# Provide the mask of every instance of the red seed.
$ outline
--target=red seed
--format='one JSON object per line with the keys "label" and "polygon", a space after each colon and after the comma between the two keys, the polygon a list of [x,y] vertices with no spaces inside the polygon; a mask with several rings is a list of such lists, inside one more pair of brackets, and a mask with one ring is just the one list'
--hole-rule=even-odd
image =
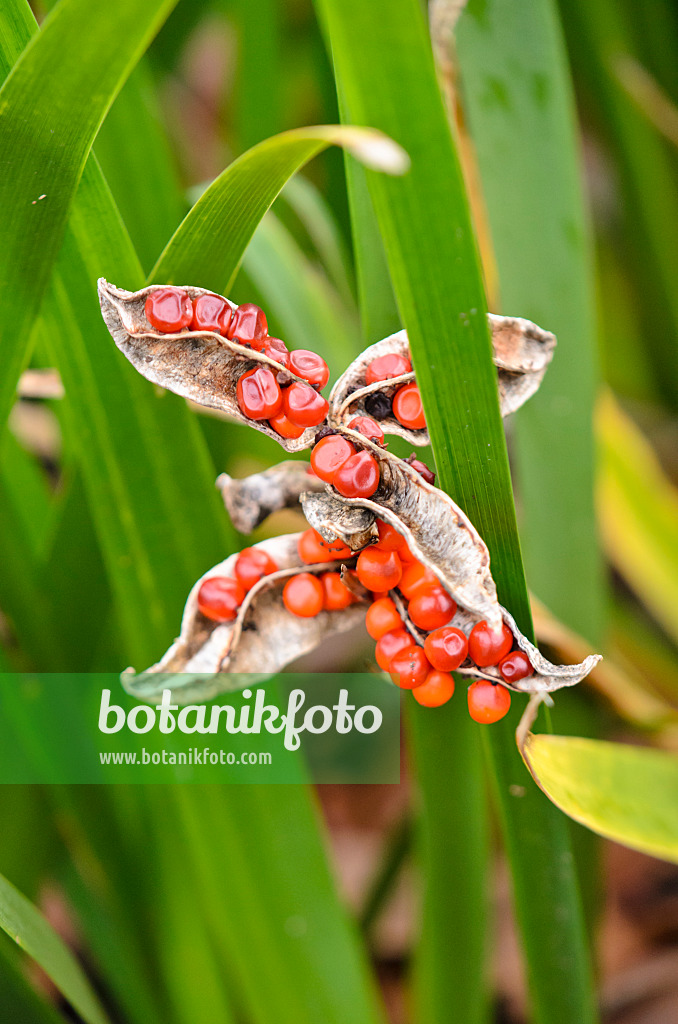
{"label": "red seed", "polygon": [[329,369],[324,359],[316,353],[309,350],[300,349],[291,351],[289,358],[289,367],[290,371],[305,380],[315,388],[319,390],[325,387],[329,379]]}
{"label": "red seed", "polygon": [[189,326],[193,317],[193,306],[189,295],[184,290],[169,287],[156,289],[147,296],[144,309],[146,318],[152,327],[163,333],[175,333]]}
{"label": "red seed", "polygon": [[478,667],[486,667],[496,665],[510,652],[513,642],[513,634],[504,622],[499,632],[492,632],[486,621],[482,620],[474,626],[469,635],[469,655]]}
{"label": "red seed", "polygon": [[454,671],[461,665],[468,655],[468,641],[466,635],[460,630],[454,627],[444,626],[434,630],[425,639],[424,648],[428,658],[435,669],[444,673]]}
{"label": "red seed", "polygon": [[416,688],[413,695],[416,701],[424,707],[439,707],[449,701],[453,695],[455,686],[453,677],[447,672],[433,671],[428,674],[424,683]]}
{"label": "red seed", "polygon": [[232,310],[228,302],[220,296],[210,293],[198,296],[193,305],[193,314],[191,324],[191,331],[210,331],[223,334],[222,325],[227,316],[226,325],[230,319]]}
{"label": "red seed", "polygon": [[263,353],[269,358],[287,368],[289,361],[289,352],[284,342],[279,338],[266,337],[264,341]]}
{"label": "red seed", "polygon": [[334,477],[333,485],[341,495],[348,498],[369,497],[377,490],[380,480],[379,466],[374,458],[369,452],[362,451],[351,457],[343,464]]}
{"label": "red seed", "polygon": [[[424,566],[421,562],[415,560],[404,566],[403,576],[399,585],[400,592],[409,600],[412,599],[419,588],[423,586],[428,586],[439,585],[439,581],[433,572]],[[400,555],[402,561],[403,555]]]}
{"label": "red seed", "polygon": [[351,420],[348,425],[349,429],[353,430],[360,433],[377,444],[382,445],[384,441],[384,432],[378,423],[370,417],[366,416],[358,416]]}
{"label": "red seed", "polygon": [[426,423],[419,388],[414,382],[403,386],[396,393],[393,400],[393,413],[397,420],[404,426],[410,429],[425,429]]}
{"label": "red seed", "polygon": [[246,303],[237,307],[233,314],[227,329],[226,337],[243,345],[249,346],[257,351],[262,351],[268,328],[265,314],[258,306],[252,303]]}
{"label": "red seed", "polygon": [[389,666],[392,659],[396,653],[404,648],[412,645],[412,636],[403,628],[399,628],[388,632],[381,637],[378,641],[375,648],[375,657],[378,665],[385,672],[389,670]]}
{"label": "red seed", "polygon": [[265,576],[277,571],[278,567],[275,561],[264,551],[258,548],[251,547],[241,550],[235,564],[235,577],[247,592]]}
{"label": "red seed", "polygon": [[513,683],[533,675],[534,670],[526,654],[521,651],[515,651],[502,659],[498,666],[501,676],[509,683]]}
{"label": "red seed", "polygon": [[391,550],[400,552],[404,548],[406,543],[404,537],[391,525],[377,518],[376,522],[379,538],[376,547],[385,550]]}
{"label": "red seed", "polygon": [[321,582],[323,587],[324,599],[323,607],[329,611],[343,609],[354,603],[354,596],[342,581],[340,573],[324,573],[321,577]]}
{"label": "red seed", "polygon": [[282,396],[280,388],[272,371],[267,367],[259,366],[245,373],[239,378],[236,389],[236,394],[239,407],[244,416],[253,420],[265,420],[276,416],[282,408]]}
{"label": "red seed", "polygon": [[439,583],[434,585],[418,587],[408,606],[408,615],[412,622],[421,629],[427,632],[446,625],[454,615],[457,609],[456,603]]}
{"label": "red seed", "polygon": [[478,680],[469,687],[467,694],[469,713],[473,720],[482,724],[491,724],[498,721],[504,717],[510,709],[511,699],[510,692],[504,686],[484,680]]}
{"label": "red seed", "polygon": [[356,449],[349,441],[340,435],[336,434],[324,437],[316,444],[311,454],[311,465],[316,475],[325,482],[332,483],[336,474],[341,467],[351,456],[356,454]]}
{"label": "red seed", "polygon": [[350,548],[338,539],[330,543],[324,540],[320,534],[310,527],[301,534],[297,542],[298,553],[302,561],[307,564],[314,564],[353,557]]}
{"label": "red seed", "polygon": [[394,551],[381,550],[374,545],[363,550],[358,557],[356,568],[358,579],[369,590],[375,592],[385,592],[397,586],[402,576],[402,565],[398,556]]}
{"label": "red seed", "polygon": [[275,416],[270,418],[269,423],[273,430],[282,437],[288,439],[295,439],[301,436],[306,428],[302,425],[295,424],[286,416],[284,412],[280,412]]}
{"label": "red seed", "polygon": [[387,633],[403,627],[403,622],[392,599],[388,597],[381,597],[374,601],[368,609],[365,621],[367,632],[374,640],[378,640]]}
{"label": "red seed", "polygon": [[323,586],[319,579],[310,573],[299,573],[288,580],[283,590],[283,604],[291,613],[299,617],[309,618],[317,615],[323,609]]}
{"label": "red seed", "polygon": [[389,665],[389,672],[394,683],[402,689],[412,690],[423,684],[431,670],[430,664],[422,648],[413,643],[412,645],[402,649],[393,656]]}
{"label": "red seed", "polygon": [[410,459],[405,460],[426,482],[432,485],[435,483],[435,478],[436,474],[425,464],[416,458],[410,457]]}
{"label": "red seed", "polygon": [[231,621],[236,618],[238,608],[242,603],[245,597],[245,590],[237,580],[227,577],[217,577],[205,579],[198,590],[197,600],[199,611],[206,617],[213,621],[220,622]]}
{"label": "red seed", "polygon": [[319,425],[325,418],[329,410],[329,403],[310,386],[295,381],[283,393],[283,409],[286,415],[292,422],[305,427]]}
{"label": "red seed", "polygon": [[402,355],[394,354],[389,354],[384,356],[378,357],[371,362],[366,369],[365,378],[367,385],[390,379],[411,372],[412,368],[411,361]]}

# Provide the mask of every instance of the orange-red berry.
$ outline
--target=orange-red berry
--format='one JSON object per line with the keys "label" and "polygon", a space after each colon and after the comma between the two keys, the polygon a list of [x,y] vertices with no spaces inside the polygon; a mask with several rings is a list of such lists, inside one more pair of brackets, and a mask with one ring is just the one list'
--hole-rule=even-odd
{"label": "orange-red berry", "polygon": [[349,498],[369,497],[374,494],[380,483],[380,473],[378,463],[369,452],[361,451],[352,456],[340,467],[333,480],[333,485],[342,496]]}
{"label": "orange-red berry", "polygon": [[283,391],[283,410],[288,419],[297,424],[305,427],[319,425],[325,418],[329,410],[329,403],[316,391],[310,385],[295,382]]}
{"label": "orange-red berry", "polygon": [[404,426],[411,429],[425,429],[426,423],[419,388],[414,382],[403,386],[396,393],[393,400],[393,412],[396,419]]}
{"label": "orange-red berry", "polygon": [[509,683],[513,683],[533,675],[534,670],[526,654],[521,651],[515,651],[502,659],[498,666],[501,676]]}
{"label": "orange-red berry", "polygon": [[197,296],[193,304],[193,312],[191,324],[191,331],[208,331],[225,334],[232,312],[230,304],[223,297],[210,293]]}
{"label": "orange-red berry", "polygon": [[295,424],[281,411],[276,416],[269,418],[269,424],[272,429],[282,437],[288,439],[295,439],[301,436],[306,428],[302,425]]}
{"label": "orange-red berry", "polygon": [[384,432],[378,423],[370,417],[366,416],[358,416],[351,420],[348,425],[349,429],[353,430],[360,433],[375,443],[382,445],[384,441]]}
{"label": "orange-red berry", "polygon": [[356,568],[358,579],[369,590],[375,592],[385,592],[397,586],[402,576],[402,565],[398,556],[394,551],[382,550],[375,546],[371,546],[362,550],[358,557]]}
{"label": "orange-red berry", "polygon": [[239,306],[234,310],[226,331],[226,338],[250,347],[257,351],[262,351],[268,330],[266,317],[263,311],[253,303],[246,303]]}
{"label": "orange-red berry", "polygon": [[329,379],[329,369],[323,358],[316,353],[309,350],[300,349],[290,352],[288,365],[291,372],[306,381],[318,390],[324,388]]}
{"label": "orange-red berry", "polygon": [[392,526],[381,519],[376,519],[379,539],[376,546],[383,550],[391,550],[400,552],[406,545],[404,537]]}
{"label": "orange-red berry", "polygon": [[413,644],[397,652],[393,657],[389,665],[389,672],[394,683],[402,689],[412,690],[423,684],[432,669],[423,649],[419,645]]}
{"label": "orange-red berry", "polygon": [[426,464],[412,456],[405,461],[428,483],[432,485],[435,483],[435,474]]}
{"label": "orange-red berry", "polygon": [[287,367],[289,362],[289,352],[284,342],[280,339],[267,336],[264,341],[263,352],[266,356],[285,367]]}
{"label": "orange-red berry", "polygon": [[366,370],[365,376],[366,384],[368,385],[393,378],[408,373],[413,369],[410,360],[403,356],[395,353],[379,357],[371,361]]}
{"label": "orange-red berry", "polygon": [[424,648],[428,658],[435,669],[444,673],[454,671],[461,665],[468,655],[468,641],[466,635],[460,630],[454,627],[444,626],[433,631],[425,638]]}
{"label": "orange-red berry", "polygon": [[283,589],[283,604],[291,613],[299,617],[308,618],[316,616],[323,608],[324,591],[321,581],[315,576],[309,573],[299,573],[288,580]]}
{"label": "orange-red berry", "polygon": [[351,592],[342,581],[341,574],[337,573],[324,573],[321,577],[321,583],[323,587],[324,601],[323,605],[324,609],[330,611],[343,609],[354,603],[355,598]]}
{"label": "orange-red berry", "polygon": [[247,418],[255,420],[264,420],[274,418],[282,409],[282,394],[274,374],[268,367],[259,366],[246,372],[239,378],[236,389],[236,396],[240,410]]}
{"label": "orange-red berry", "polygon": [[350,548],[338,539],[331,542],[325,541],[319,533],[310,527],[301,534],[297,542],[298,553],[302,561],[307,564],[314,564],[352,557],[353,553]]}
{"label": "orange-red berry", "polygon": [[336,474],[341,467],[351,456],[356,454],[356,449],[350,441],[338,434],[332,434],[321,439],[315,446],[311,454],[311,465],[316,475],[325,482],[332,483]]}
{"label": "orange-red berry", "polygon": [[500,720],[507,714],[510,708],[511,698],[509,690],[501,684],[497,684],[484,680],[478,680],[469,687],[467,694],[469,713],[473,720],[482,724],[491,724]]}
{"label": "orange-red berry", "polygon": [[446,703],[453,695],[455,686],[453,677],[448,672],[440,671],[431,671],[427,676],[423,684],[414,689],[414,698],[421,705],[425,707],[438,707]]}
{"label": "orange-red berry", "polygon": [[496,665],[510,652],[513,642],[513,636],[507,625],[503,622],[500,631],[494,632],[490,629],[486,621],[482,620],[474,626],[469,635],[469,655],[478,667],[486,667]]}
{"label": "orange-red berry", "polygon": [[418,587],[408,605],[408,615],[412,622],[421,629],[427,632],[438,628],[447,624],[457,611],[456,603],[438,582],[437,584]]}
{"label": "orange-red berry", "polygon": [[174,333],[188,327],[191,323],[193,316],[193,307],[189,294],[180,289],[168,287],[155,290],[146,297],[144,310],[146,318],[151,325],[158,331],[166,333]]}
{"label": "orange-red berry", "polygon": [[271,556],[260,548],[248,547],[241,551],[236,561],[234,570],[236,578],[247,592],[265,576],[277,571],[278,566]]}
{"label": "orange-red berry", "polygon": [[388,671],[390,663],[395,654],[404,648],[412,645],[413,641],[411,636],[407,630],[403,628],[398,628],[383,635],[378,641],[375,648],[375,657],[378,665],[384,671]]}
{"label": "orange-red berry", "polygon": [[[432,586],[439,585],[439,581],[433,572],[424,566],[421,562],[415,560],[404,565],[403,574],[399,587],[400,591],[408,600],[412,599],[419,588],[423,586]],[[405,552],[405,559],[408,553]],[[398,556],[402,558],[403,554]]]}
{"label": "orange-red berry", "polygon": [[403,627],[403,622],[392,599],[388,597],[381,597],[374,601],[367,610],[365,623],[367,632],[374,640],[378,640],[387,633]]}
{"label": "orange-red berry", "polygon": [[242,603],[245,597],[245,591],[242,585],[236,580],[229,577],[217,577],[205,579],[198,590],[197,600],[199,611],[206,617],[213,621],[220,622],[232,621],[236,617],[238,608]]}

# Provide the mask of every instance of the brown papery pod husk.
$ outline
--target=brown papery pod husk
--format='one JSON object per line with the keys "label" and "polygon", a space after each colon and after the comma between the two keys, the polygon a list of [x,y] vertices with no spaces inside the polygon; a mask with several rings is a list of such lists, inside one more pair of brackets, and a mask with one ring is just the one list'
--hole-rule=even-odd
{"label": "brown papery pod husk", "polygon": [[[97,283],[103,318],[116,345],[137,370],[148,380],[200,405],[218,410],[274,439],[288,452],[297,452],[312,447],[318,427],[307,428],[298,439],[284,439],[264,421],[256,421],[243,416],[236,398],[236,383],[244,373],[260,365],[267,366],[276,374],[284,375],[285,382],[304,381],[261,353],[229,340],[214,332],[184,330],[177,333],[162,333],[155,330],[146,319],[144,309],[147,296],[161,287],[153,285],[132,293],[118,288],[101,279]],[[191,286],[175,286],[189,294],[192,300],[203,294],[216,294],[204,289]],[[233,309],[236,304],[225,299]]]}
{"label": "brown papery pod husk", "polygon": [[309,464],[301,461],[286,461],[260,472],[241,478],[234,478],[223,472],[217,479],[216,484],[220,491],[233,525],[240,533],[249,534],[272,513],[284,508],[295,508],[299,505],[300,495],[304,492],[316,490],[324,492],[325,484],[309,471]]}
{"label": "brown papery pod husk", "polygon": [[[339,514],[339,505],[367,510],[391,525],[404,536],[413,554],[433,571],[456,602],[497,628],[502,618],[494,581],[491,575],[488,549],[470,520],[445,492],[428,483],[407,463],[379,447],[354,430],[342,429],[341,434],[350,440],[356,448],[369,451],[378,462],[380,469],[380,485],[370,498],[343,498],[331,485],[327,485],[328,492],[336,499]],[[318,529],[328,540],[333,529],[343,539],[349,532],[349,517],[343,517],[334,524],[329,520],[330,508],[322,495],[304,494],[301,499],[304,512],[310,523],[324,521]]]}
{"label": "brown papery pod husk", "polygon": [[282,591],[288,579],[301,571],[316,574],[340,571],[341,562],[306,565],[301,562],[297,549],[298,533],[267,539],[254,546],[270,555],[279,567],[279,571],[266,576],[248,592],[235,620],[225,623],[212,622],[198,611],[197,594],[203,581],[213,576],[235,576],[234,568],[239,553],[235,553],[206,572],[191,589],[185,606],[179,636],[158,663],[140,674],[129,668],[120,676],[124,689],[135,698],[151,703],[160,702],[164,689],[171,689],[173,702],[184,704],[207,701],[221,693],[230,692],[262,682],[302,655],[318,647],[330,637],[349,630],[364,620],[367,604],[355,604],[338,611],[321,611],[316,617],[304,618],[293,615],[283,606]]}
{"label": "brown papery pod husk", "polygon": [[[515,411],[536,392],[553,355],[556,344],[556,337],[526,319],[488,314],[493,352],[493,360],[498,372],[498,388],[502,417]],[[390,354],[398,354],[410,359],[410,350],[407,332],[402,330],[365,349],[337,381],[330,394],[330,421],[337,426],[346,426],[357,415],[372,415],[365,404],[370,395],[380,393],[392,400],[399,387],[416,379],[414,372],[367,386],[364,378],[368,366],[375,358]],[[415,430],[404,427],[392,414],[378,420],[385,434],[401,436],[415,445],[424,446],[430,443],[427,429]]]}

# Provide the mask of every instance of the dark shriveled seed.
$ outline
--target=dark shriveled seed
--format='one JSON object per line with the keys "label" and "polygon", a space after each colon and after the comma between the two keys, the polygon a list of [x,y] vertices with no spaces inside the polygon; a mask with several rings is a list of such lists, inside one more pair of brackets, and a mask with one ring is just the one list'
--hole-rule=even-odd
{"label": "dark shriveled seed", "polygon": [[390,398],[385,394],[381,392],[375,392],[366,396],[364,403],[365,409],[368,414],[376,420],[382,420],[392,415],[392,403]]}

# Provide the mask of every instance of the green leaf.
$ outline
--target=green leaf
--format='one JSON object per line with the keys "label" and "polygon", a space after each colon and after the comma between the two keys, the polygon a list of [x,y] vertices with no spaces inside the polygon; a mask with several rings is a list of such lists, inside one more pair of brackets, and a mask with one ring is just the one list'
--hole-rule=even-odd
{"label": "green leaf", "polygon": [[[4,297],[0,339],[4,370],[0,387],[0,423],[4,423],[13,400],[16,382],[28,356],[27,340],[44,293],[64,232],[69,212],[93,139],[117,91],[172,6],[172,0],[123,0],[111,6],[93,5],[86,0],[62,0],[21,56],[0,91],[0,208],[4,209],[0,242],[0,285]],[[21,14],[13,27],[26,31],[28,18]]]}
{"label": "green leaf", "polygon": [[[402,144],[412,158],[412,172],[399,181],[367,176],[399,308],[410,338],[414,363],[426,410],[441,485],[462,505],[488,544],[501,601],[517,616],[524,632],[530,633],[529,605],[523,576],[503,432],[499,416],[486,329],[485,305],[475,244],[460,170],[439,92],[425,26],[417,0],[398,0],[390,5],[387,21],[378,5],[354,0],[320,0],[329,28],[340,91],[352,119],[381,128]],[[513,873],[517,912],[524,939],[535,1019],[546,1024],[594,1020],[595,1009],[582,915],[566,821],[527,781],[513,741],[510,720],[484,734],[492,753],[502,824]],[[455,997],[450,983],[450,1006]]]}
{"label": "green leaf", "polygon": [[585,738],[528,734],[524,749],[524,758],[534,777],[552,801],[571,817],[599,834],[656,857],[678,863],[678,759],[673,753]]}
{"label": "green leaf", "polygon": [[607,394],[600,403],[597,423],[600,448],[599,506],[603,539],[610,560],[651,613],[673,639],[678,643],[678,491],[666,476],[652,448],[630,418],[626,416],[611,395]]}
{"label": "green leaf", "polygon": [[604,594],[601,557],[597,544],[594,502],[593,406],[597,383],[596,332],[592,245],[583,199],[571,86],[557,14],[550,0],[528,0],[518,8],[508,0],[471,1],[460,19],[457,35],[463,97],[486,204],[499,280],[498,312],[530,318],[558,336],[558,347],[539,392],[517,413],[513,422],[517,479],[521,502],[521,530],[529,586],[556,616],[592,642],[602,636]]}
{"label": "green leaf", "polygon": [[149,282],[166,283],[192,283],[224,293],[228,292],[255,229],[289,178],[313,157],[331,145],[342,146],[363,162],[390,174],[400,174],[407,168],[407,155],[381,132],[350,126],[326,125],[295,129],[270,138],[249,150],[227,167],[202,195],[170,240],[149,277]]}
{"label": "green leaf", "polygon": [[39,964],[66,998],[88,1024],[109,1024],[108,1019],[81,968],[72,954],[31,902],[24,897],[4,876],[0,875],[0,927]]}

